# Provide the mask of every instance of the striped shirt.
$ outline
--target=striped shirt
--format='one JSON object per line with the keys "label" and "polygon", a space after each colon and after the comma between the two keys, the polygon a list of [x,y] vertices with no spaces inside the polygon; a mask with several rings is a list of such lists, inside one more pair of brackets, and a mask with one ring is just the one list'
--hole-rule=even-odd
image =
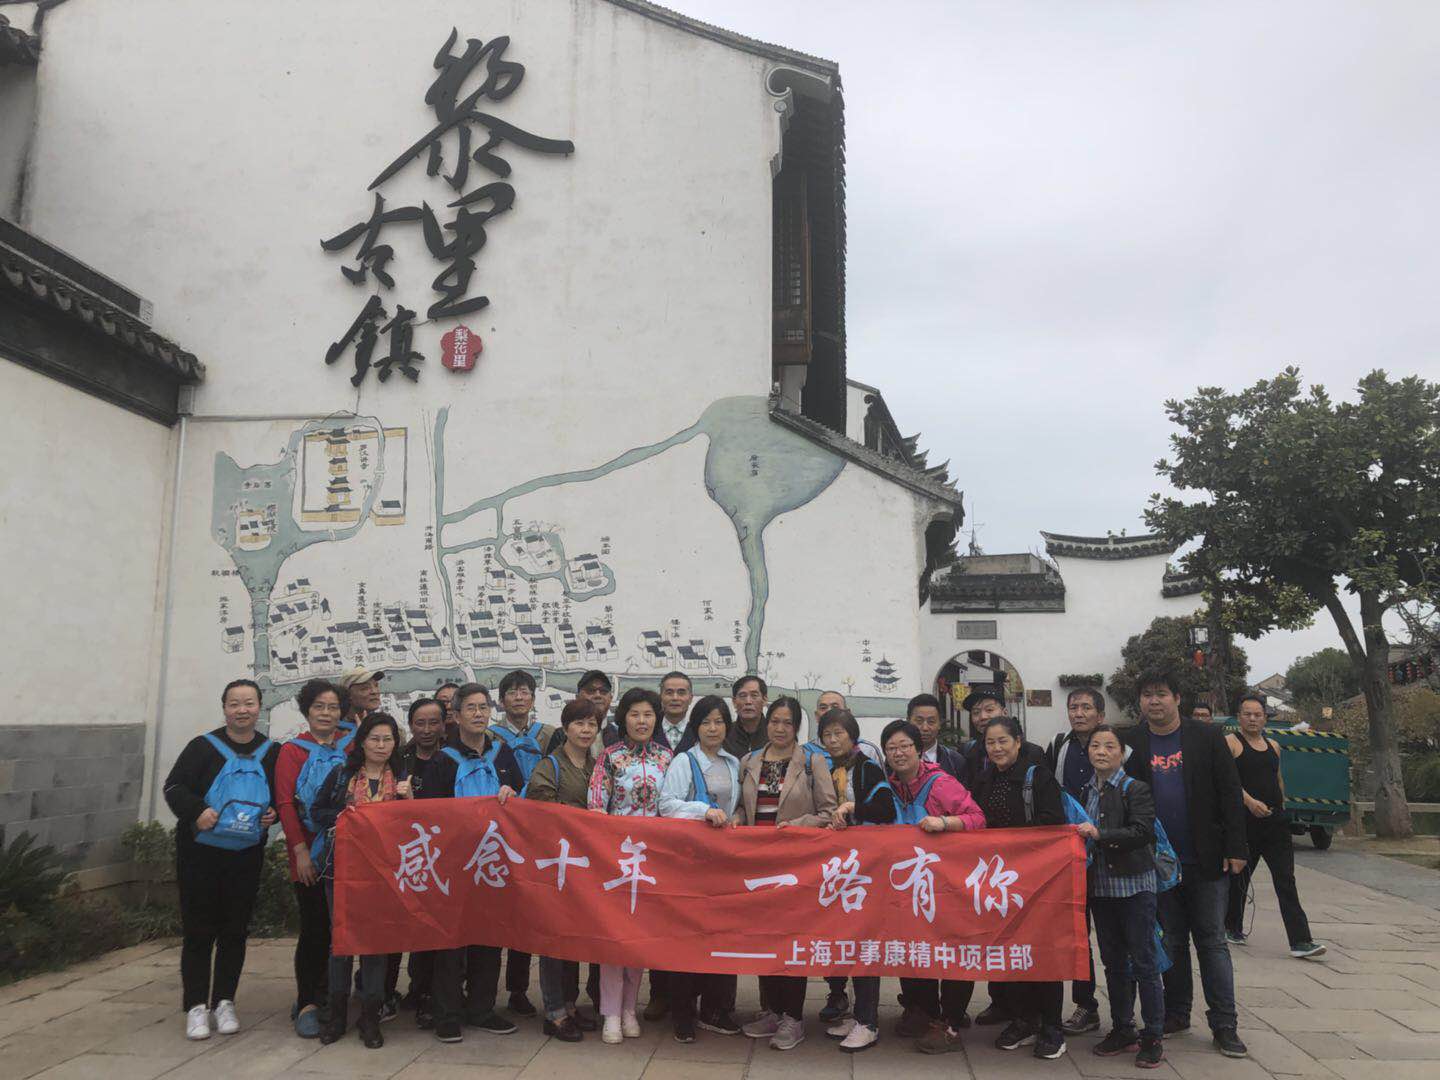
{"label": "striped shirt", "polygon": [[[1144,892],[1155,892],[1157,887],[1153,868],[1139,875],[1118,875],[1110,873],[1106,868],[1102,852],[1097,851],[1089,867],[1088,882],[1088,891],[1091,896],[1106,898],[1124,898]],[[1092,821],[1099,823],[1100,779],[1098,775],[1093,775],[1084,790],[1086,811]],[[1120,790],[1127,775],[1122,768],[1117,770],[1105,783]],[[1148,849],[1153,857],[1153,842]]]}

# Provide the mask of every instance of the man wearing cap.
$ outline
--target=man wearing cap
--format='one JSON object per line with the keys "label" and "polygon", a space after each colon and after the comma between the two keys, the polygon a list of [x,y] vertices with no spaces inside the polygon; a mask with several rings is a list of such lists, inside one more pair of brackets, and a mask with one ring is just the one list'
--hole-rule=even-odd
{"label": "man wearing cap", "polygon": [[[613,684],[609,676],[597,669],[585,672],[577,685],[576,698],[588,701],[595,707],[600,718],[602,747],[613,745],[621,738],[615,723],[606,721],[613,695]],[[554,753],[564,740],[564,731],[557,731],[547,749],[547,753]]]}
{"label": "man wearing cap", "polygon": [[347,713],[346,721],[357,725],[370,713],[378,710],[380,706],[380,692],[379,683],[384,677],[384,671],[371,671],[362,667],[345,672],[337,681],[346,694]]}

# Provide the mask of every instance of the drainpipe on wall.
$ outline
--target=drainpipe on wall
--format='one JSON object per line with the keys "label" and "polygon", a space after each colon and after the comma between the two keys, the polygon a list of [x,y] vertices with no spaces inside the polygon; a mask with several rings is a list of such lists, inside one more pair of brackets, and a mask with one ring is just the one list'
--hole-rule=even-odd
{"label": "drainpipe on wall", "polygon": [[352,418],[357,414],[351,411],[340,411],[322,415],[314,413],[296,414],[193,415],[194,387],[182,387],[179,400],[179,432],[169,511],[169,533],[166,543],[166,553],[161,655],[158,679],[153,731],[147,767],[149,794],[147,820],[156,820],[160,796],[159,755],[163,740],[163,727],[168,684],[173,619],[175,550],[178,531],[178,508],[188,427],[191,422],[249,422],[311,420],[322,418]]}

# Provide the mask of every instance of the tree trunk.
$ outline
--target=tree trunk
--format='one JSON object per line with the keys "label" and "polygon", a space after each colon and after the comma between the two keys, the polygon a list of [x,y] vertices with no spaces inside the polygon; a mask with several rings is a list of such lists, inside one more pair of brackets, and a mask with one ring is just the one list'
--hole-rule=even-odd
{"label": "tree trunk", "polygon": [[1360,591],[1365,656],[1361,674],[1369,721],[1369,732],[1376,785],[1375,796],[1375,826],[1377,837],[1406,838],[1413,835],[1413,824],[1404,786],[1399,745],[1395,724],[1393,698],[1388,678],[1389,643],[1382,624],[1383,610],[1374,592]]}

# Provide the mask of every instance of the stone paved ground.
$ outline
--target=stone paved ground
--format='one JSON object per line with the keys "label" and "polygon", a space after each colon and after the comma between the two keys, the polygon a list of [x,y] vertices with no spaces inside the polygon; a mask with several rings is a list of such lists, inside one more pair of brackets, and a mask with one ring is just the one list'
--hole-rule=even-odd
{"label": "stone paved ground", "polygon": [[[91,963],[0,989],[0,1077],[209,1080],[303,1076],[560,1080],[585,1075],[588,1080],[769,1080],[880,1080],[884,1078],[1051,1076],[1059,1078],[1140,1076],[1128,1057],[1101,1059],[1090,1053],[1095,1037],[1071,1039],[1068,1056],[1054,1063],[997,1051],[974,1029],[967,1033],[966,1052],[927,1058],[887,1033],[899,1012],[893,1004],[883,1009],[881,1045],[855,1057],[840,1054],[812,1018],[806,1043],[783,1055],[742,1037],[722,1038],[703,1032],[693,1046],[676,1045],[665,1025],[647,1025],[643,1038],[610,1048],[591,1036],[578,1046],[553,1043],[540,1035],[538,1021],[523,1021],[520,1033],[503,1039],[470,1033],[462,1044],[446,1047],[413,1027],[409,1013],[385,1026],[386,1047],[367,1052],[353,1036],[328,1048],[294,1037],[289,1025],[291,942],[253,942],[238,1002],[243,1032],[198,1043],[186,1042],[179,1007],[176,947],[164,944],[136,947]],[[1258,911],[1250,947],[1234,950],[1242,1033],[1252,1058],[1237,1062],[1217,1056],[1203,1032],[1167,1041],[1168,1064],[1148,1075],[1176,1080],[1342,1077],[1351,1080],[1436,1080],[1440,1075],[1440,927],[1435,908],[1403,896],[1424,894],[1422,872],[1372,854],[1347,858],[1345,878],[1324,873],[1327,855],[1302,851],[1299,883],[1317,936],[1332,943],[1328,963],[1293,961],[1287,954],[1267,875],[1257,874]],[[742,1008],[753,1007],[754,979],[742,979]],[[823,983],[811,981],[811,1013],[823,999]],[[887,982],[882,1000],[894,1002],[894,984]]]}

